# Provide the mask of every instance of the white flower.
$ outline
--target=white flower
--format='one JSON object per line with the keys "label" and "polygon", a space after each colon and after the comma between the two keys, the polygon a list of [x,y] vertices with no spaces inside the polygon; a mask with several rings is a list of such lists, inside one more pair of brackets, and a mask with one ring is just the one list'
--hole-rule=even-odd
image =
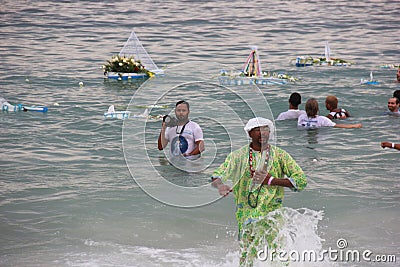
{"label": "white flower", "polygon": [[119,66],[123,66],[123,62],[122,64],[120,61]]}

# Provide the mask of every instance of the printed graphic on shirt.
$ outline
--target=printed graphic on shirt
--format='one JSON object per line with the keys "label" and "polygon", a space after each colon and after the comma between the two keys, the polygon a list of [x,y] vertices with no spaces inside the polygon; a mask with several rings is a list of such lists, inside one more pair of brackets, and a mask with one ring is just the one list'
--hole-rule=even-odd
{"label": "printed graphic on shirt", "polygon": [[180,135],[174,137],[171,143],[171,154],[175,156],[177,156],[184,153],[188,150],[188,142],[184,136]]}

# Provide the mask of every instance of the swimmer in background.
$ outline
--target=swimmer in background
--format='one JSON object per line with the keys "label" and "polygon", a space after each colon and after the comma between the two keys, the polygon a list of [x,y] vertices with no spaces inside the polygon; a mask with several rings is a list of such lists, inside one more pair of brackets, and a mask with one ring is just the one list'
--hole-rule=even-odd
{"label": "swimmer in background", "polygon": [[330,113],[325,117],[327,117],[332,120],[333,119],[344,119],[350,117],[350,114],[345,109],[339,108],[338,107],[338,101],[337,97],[333,95],[330,95],[326,97],[325,103],[326,109],[330,111]]}
{"label": "swimmer in background", "polygon": [[396,97],[393,97],[388,99],[388,112],[387,110],[386,114],[391,115],[400,115],[400,111],[399,108],[400,104],[400,100]]}
{"label": "swimmer in background", "polygon": [[298,118],[301,114],[305,114],[305,111],[303,110],[299,110],[298,106],[301,104],[301,96],[299,93],[295,92],[291,94],[289,98],[289,107],[288,111],[283,112],[279,114],[276,120],[283,120],[298,119]]}
{"label": "swimmer in background", "polygon": [[362,124],[361,123],[351,124],[338,124],[332,121],[328,118],[324,116],[319,116],[318,113],[319,112],[318,101],[314,98],[312,98],[307,100],[305,107],[306,114],[301,115],[298,119],[298,127],[303,127],[308,129],[312,129],[322,127],[348,128],[361,128]]}

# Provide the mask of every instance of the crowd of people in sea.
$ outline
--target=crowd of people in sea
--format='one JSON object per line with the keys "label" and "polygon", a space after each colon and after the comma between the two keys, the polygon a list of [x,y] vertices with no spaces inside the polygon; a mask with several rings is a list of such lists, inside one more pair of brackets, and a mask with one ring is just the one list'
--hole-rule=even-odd
{"label": "crowd of people in sea", "polygon": [[[269,143],[270,138],[275,134],[274,124],[271,120],[260,117],[254,117],[247,122],[244,129],[250,139],[250,143],[230,153],[225,160],[213,173],[211,179],[211,185],[217,189],[222,198],[233,192],[236,206],[236,217],[238,225],[238,237],[241,252],[240,261],[240,266],[252,266],[258,255],[257,245],[264,241],[275,250],[279,245],[273,242],[278,233],[279,229],[271,229],[267,221],[262,219],[268,214],[282,207],[285,186],[293,191],[302,191],[307,185],[307,178],[303,171],[289,153],[282,149]],[[189,105],[187,101],[181,100],[176,103],[175,108],[176,122],[169,126],[164,118],[158,140],[158,150],[164,150],[170,142],[172,155],[180,155],[189,160],[197,159],[205,149],[203,134],[201,127],[189,119]],[[326,115],[319,115],[320,111],[318,101],[314,98],[309,98],[305,104],[305,110],[298,109],[302,100],[299,92],[293,92],[288,99],[289,109],[279,114],[275,120],[297,120],[297,126],[306,129],[313,129],[321,127],[350,128],[362,128],[362,123],[348,124],[342,122],[351,116],[346,109],[339,107],[339,99],[334,95],[327,95],[325,101]],[[400,116],[400,90],[396,90],[388,100],[386,115]],[[400,143],[381,141],[381,147],[400,150]],[[259,223],[261,227],[247,227],[253,223]],[[396,78],[400,79],[400,70]],[[227,181],[231,182],[232,186],[228,185]]]}
{"label": "crowd of people in sea", "polygon": [[[188,101],[180,100],[175,104],[175,113],[176,119],[175,124],[169,125],[165,120],[168,116],[164,118],[158,140],[158,149],[163,150],[171,142],[171,155],[181,155],[188,159],[197,159],[204,150],[204,141],[202,129],[198,124],[189,119],[190,110]],[[300,110],[299,106],[302,102],[302,98],[299,92],[293,92],[288,99],[289,106],[288,110],[279,114],[275,121],[290,120],[297,120],[297,126],[301,128],[312,129],[322,127],[348,128],[362,128],[362,123],[349,124],[347,123],[338,123],[338,121],[342,121],[351,116],[348,110],[339,107],[339,99],[334,95],[328,95],[325,100],[325,106],[328,113],[326,116],[319,115],[320,111],[318,101],[314,98],[309,98],[305,104],[305,110]],[[389,97],[387,107],[386,115],[400,116],[400,90],[395,90],[392,97]],[[380,143],[383,148],[397,148],[398,146],[394,143],[385,142]]]}

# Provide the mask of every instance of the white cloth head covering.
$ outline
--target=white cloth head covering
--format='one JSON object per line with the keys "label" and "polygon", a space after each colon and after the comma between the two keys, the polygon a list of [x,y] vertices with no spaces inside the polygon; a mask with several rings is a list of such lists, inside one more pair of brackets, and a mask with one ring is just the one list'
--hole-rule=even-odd
{"label": "white cloth head covering", "polygon": [[249,137],[249,133],[252,129],[263,126],[267,126],[269,128],[270,132],[270,137],[268,138],[273,139],[274,137],[274,133],[275,131],[273,123],[271,120],[260,117],[256,117],[249,120],[245,126],[244,129],[247,133]]}

